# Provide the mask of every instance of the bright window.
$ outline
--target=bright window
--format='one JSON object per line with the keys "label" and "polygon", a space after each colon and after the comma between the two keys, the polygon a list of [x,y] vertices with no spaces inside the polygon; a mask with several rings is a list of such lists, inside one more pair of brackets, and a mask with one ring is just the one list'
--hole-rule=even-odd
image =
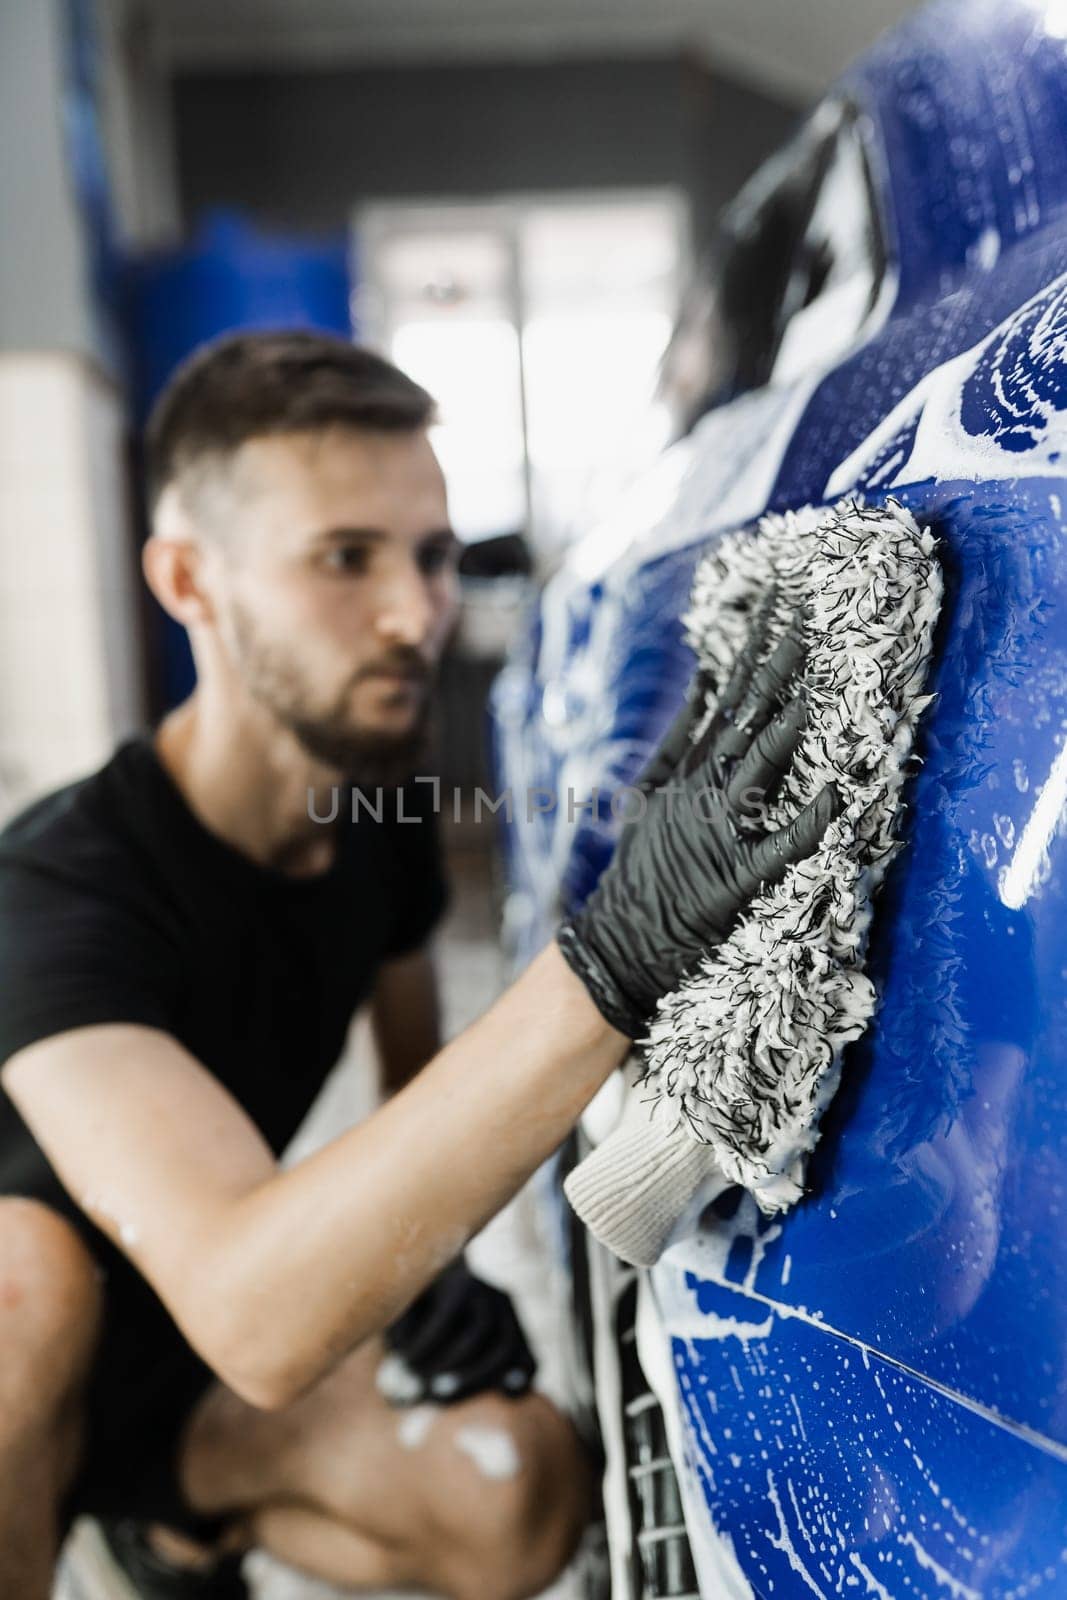
{"label": "bright window", "polygon": [[587,525],[626,480],[654,459],[668,436],[668,416],[655,397],[658,369],[676,314],[686,241],[684,207],[672,192],[637,195],[428,207],[384,204],[365,211],[358,221],[356,246],[362,281],[356,315],[362,333],[436,396],[441,420],[434,439],[448,477],[453,519],[466,540],[527,530],[543,565]]}

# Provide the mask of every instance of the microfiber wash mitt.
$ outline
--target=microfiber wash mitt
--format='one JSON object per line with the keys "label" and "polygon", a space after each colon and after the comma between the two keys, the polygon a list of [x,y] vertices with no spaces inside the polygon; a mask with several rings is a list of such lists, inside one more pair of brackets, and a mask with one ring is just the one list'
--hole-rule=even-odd
{"label": "microfiber wash mitt", "polygon": [[803,1195],[806,1161],[817,1140],[819,1120],[837,1088],[844,1046],[863,1032],[875,1008],[875,990],[862,969],[874,895],[900,845],[894,830],[918,718],[933,697],[923,693],[943,589],[934,540],[896,500],[877,508],[852,498],[832,507],[771,516],[724,539],[697,569],[686,625],[688,642],[717,687],[725,685],[760,601],[773,589],[775,601],[770,650],[800,610],[807,653],[801,679],[808,707],[806,730],[765,823],[773,829],[789,821],[830,781],[844,803],[812,856],[792,866],[778,886],[761,891],[731,934],[661,1001],[642,1045],[643,1067],[619,1126],[568,1178],[565,1191],[580,1216],[605,1244],[634,1265],[653,1265],[697,1191],[744,1185],[767,1215],[785,1210]]}

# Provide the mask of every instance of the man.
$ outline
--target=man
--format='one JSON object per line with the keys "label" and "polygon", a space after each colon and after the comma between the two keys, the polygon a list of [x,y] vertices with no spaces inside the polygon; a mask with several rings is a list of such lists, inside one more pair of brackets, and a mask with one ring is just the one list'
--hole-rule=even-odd
{"label": "man", "polygon": [[[430,398],[381,359],[339,342],[295,334],[232,337],[193,358],[163,397],[148,434],[152,529],[143,564],[153,594],[190,633],[198,688],[153,734],[123,746],[101,772],[30,807],[0,838],[0,1556],[0,1594],[47,1600],[57,1543],[76,1510],[104,1518],[89,1552],[120,1594],[220,1599],[243,1593],[231,1551],[259,1545],[299,1568],[356,1589],[411,1587],[470,1600],[535,1594],[568,1559],[588,1511],[588,1469],[570,1423],[525,1387],[530,1365],[509,1311],[448,1264],[563,1138],[666,989],[733,924],[757,886],[812,849],[834,808],[825,794],[781,837],[745,831],[737,797],[766,791],[793,751],[803,711],[795,699],[781,712],[800,653],[796,638],[762,662],[758,625],[749,656],[699,745],[688,738],[702,700],[678,720],[656,770],[681,790],[716,788],[722,809],[670,808],[655,794],[590,902],[486,1016],[423,1067],[436,1048],[433,987],[423,946],[445,897],[430,823],[331,817],[339,783],[396,784],[416,775],[430,674],[455,615],[454,547],[442,478],[427,437]],[[276,1162],[338,1053],[353,1010],[370,995],[393,1095],[368,1121],[284,1172]],[[488,1387],[441,1412],[396,1413],[376,1391],[383,1332],[439,1395]],[[448,1325],[452,1347],[442,1392],[426,1353]],[[402,816],[425,810],[429,789],[407,783]]]}

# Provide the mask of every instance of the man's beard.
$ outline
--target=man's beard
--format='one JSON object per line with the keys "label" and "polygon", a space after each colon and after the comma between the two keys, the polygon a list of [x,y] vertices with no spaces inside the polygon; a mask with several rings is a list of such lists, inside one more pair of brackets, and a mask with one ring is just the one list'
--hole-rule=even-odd
{"label": "man's beard", "polygon": [[428,702],[424,700],[411,727],[400,734],[379,733],[321,719],[305,720],[293,712],[287,716],[275,711],[310,756],[341,772],[348,779],[365,787],[397,787],[418,773],[428,753],[430,719]]}
{"label": "man's beard", "polygon": [[[429,750],[431,721],[429,695],[424,693],[409,727],[397,734],[354,726],[347,708],[352,686],[350,682],[332,707],[317,707],[299,669],[287,652],[259,636],[250,613],[235,603],[233,617],[241,673],[250,694],[293,734],[307,754],[363,786],[397,787],[417,773]],[[390,671],[428,683],[428,673],[424,659],[409,647],[397,646],[366,674]]]}

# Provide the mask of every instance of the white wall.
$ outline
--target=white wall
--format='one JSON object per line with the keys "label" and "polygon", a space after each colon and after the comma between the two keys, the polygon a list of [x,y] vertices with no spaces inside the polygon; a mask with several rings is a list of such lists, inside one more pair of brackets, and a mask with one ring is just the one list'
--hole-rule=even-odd
{"label": "white wall", "polygon": [[124,402],[113,380],[101,373],[92,353],[94,319],[86,269],[87,257],[62,131],[62,16],[57,0],[5,0],[0,10],[0,423],[0,818],[37,793],[84,773],[105,760],[116,740],[142,720],[135,554],[126,500]]}
{"label": "white wall", "polygon": [[129,546],[122,462],[122,416],[114,391],[81,357],[60,351],[0,356],[0,817],[28,798],[92,769],[107,757],[116,739],[138,725],[141,717],[133,562]]}

